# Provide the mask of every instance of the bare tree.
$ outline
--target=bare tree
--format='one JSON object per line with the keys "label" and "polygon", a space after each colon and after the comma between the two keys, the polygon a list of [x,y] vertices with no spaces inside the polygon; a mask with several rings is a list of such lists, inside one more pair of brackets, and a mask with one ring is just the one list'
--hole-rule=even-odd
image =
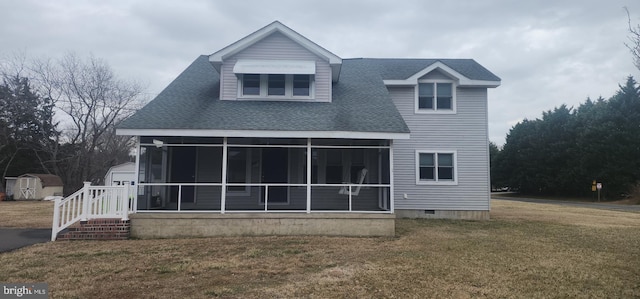
{"label": "bare tree", "polygon": [[628,25],[629,37],[628,35],[629,42],[625,44],[632,54],[634,61],[635,66],[640,70],[640,24],[633,26],[631,20],[629,10],[625,7],[627,13],[628,19]]}
{"label": "bare tree", "polygon": [[63,177],[67,192],[71,192],[80,187],[83,181],[99,182],[108,168],[127,159],[132,143],[131,138],[115,135],[115,126],[141,106],[142,87],[139,83],[118,79],[106,61],[91,56],[83,60],[73,53],[69,53],[59,60],[54,61],[50,59],[33,61],[31,69],[39,84],[39,91],[55,101],[56,106],[61,112],[62,134],[54,148],[49,149],[54,161],[55,173]]}

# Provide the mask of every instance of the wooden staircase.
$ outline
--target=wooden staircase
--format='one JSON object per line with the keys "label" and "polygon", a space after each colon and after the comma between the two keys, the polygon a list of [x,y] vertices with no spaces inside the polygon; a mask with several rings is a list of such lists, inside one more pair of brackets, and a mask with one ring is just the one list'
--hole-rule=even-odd
{"label": "wooden staircase", "polygon": [[65,199],[55,199],[51,241],[54,241],[59,238],[66,240],[106,240],[127,239],[130,232],[129,215],[135,211],[135,202],[134,197],[137,191],[137,187],[128,185],[116,186],[93,186],[86,181],[84,187]]}

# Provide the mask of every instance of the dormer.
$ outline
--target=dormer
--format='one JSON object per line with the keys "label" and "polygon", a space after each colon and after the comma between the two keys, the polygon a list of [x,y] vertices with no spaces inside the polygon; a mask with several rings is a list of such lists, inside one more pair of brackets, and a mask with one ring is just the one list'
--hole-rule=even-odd
{"label": "dormer", "polygon": [[342,59],[277,21],[276,21],[238,41],[209,56],[209,61],[220,74],[220,100],[246,100],[331,102],[332,82],[337,82],[340,74]]}
{"label": "dormer", "polygon": [[[414,112],[417,114],[456,114],[457,108],[457,92],[458,88],[473,88],[477,87],[486,88],[494,88],[500,85],[500,80],[485,69],[474,61],[470,60],[444,60],[453,63],[463,63],[455,69],[440,60],[436,61],[405,79],[384,80],[385,85],[390,86],[414,86]],[[466,70],[466,75],[458,70]]]}

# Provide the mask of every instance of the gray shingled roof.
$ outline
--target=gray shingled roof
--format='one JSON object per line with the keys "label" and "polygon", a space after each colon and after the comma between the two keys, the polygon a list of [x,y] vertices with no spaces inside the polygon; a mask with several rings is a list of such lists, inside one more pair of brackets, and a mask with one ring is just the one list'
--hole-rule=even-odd
{"label": "gray shingled roof", "polygon": [[164,90],[151,102],[119,125],[119,129],[200,129],[233,130],[306,131],[341,131],[395,133],[410,133],[407,125],[391,100],[383,81],[389,79],[405,79],[439,60],[472,80],[498,80],[500,79],[472,60],[396,59],[344,59],[339,82],[334,83],[332,103],[289,102],[283,101],[219,101],[219,74],[208,61],[208,57],[203,55],[198,58]]}
{"label": "gray shingled roof", "polygon": [[394,59],[377,59],[365,58],[378,66],[381,76],[386,80],[403,80],[408,78],[431,65],[439,61],[449,67],[468,78],[472,80],[498,81],[502,80],[472,59]]}
{"label": "gray shingled roof", "polygon": [[35,174],[27,173],[29,174],[24,174],[18,177],[27,177],[25,176],[35,177],[39,178],[42,184],[42,187],[60,186],[64,185],[62,180],[59,176],[51,174]]}

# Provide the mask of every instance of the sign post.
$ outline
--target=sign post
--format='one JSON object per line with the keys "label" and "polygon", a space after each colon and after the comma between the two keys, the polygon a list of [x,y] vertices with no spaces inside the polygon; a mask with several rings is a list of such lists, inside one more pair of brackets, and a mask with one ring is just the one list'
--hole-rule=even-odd
{"label": "sign post", "polygon": [[598,202],[600,202],[601,195],[602,183],[597,183],[596,186],[596,188],[598,192]]}

